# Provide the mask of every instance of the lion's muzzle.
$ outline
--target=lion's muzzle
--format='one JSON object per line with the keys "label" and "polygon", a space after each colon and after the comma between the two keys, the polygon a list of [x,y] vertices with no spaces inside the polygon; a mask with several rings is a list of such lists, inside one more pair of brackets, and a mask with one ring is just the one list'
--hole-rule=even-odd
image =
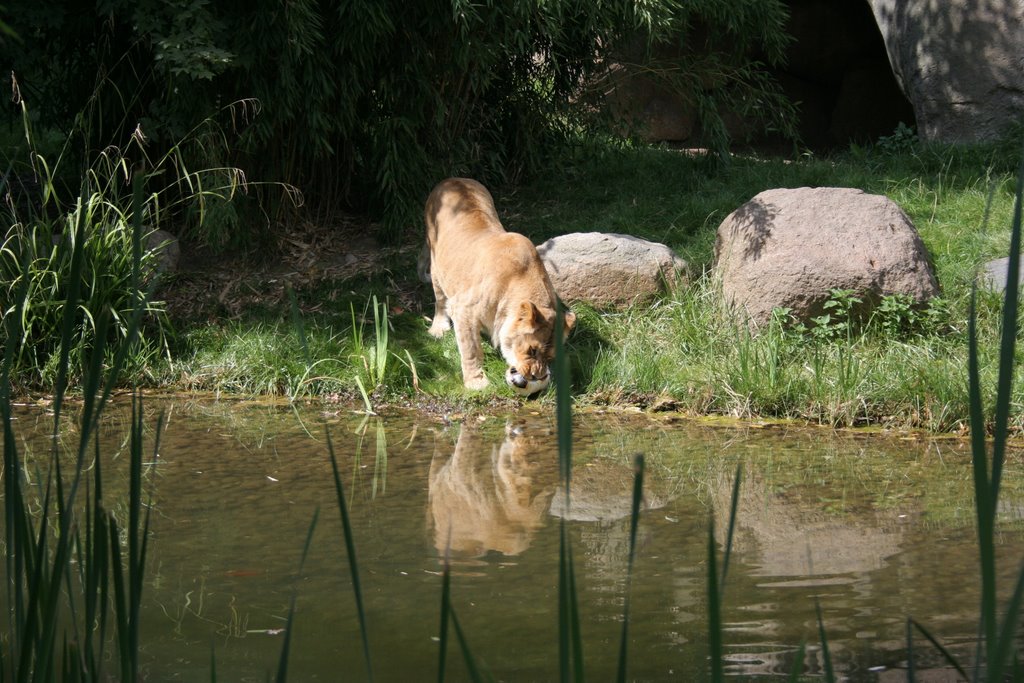
{"label": "lion's muzzle", "polygon": [[513,392],[521,396],[534,397],[542,391],[547,388],[550,383],[550,373],[546,373],[541,377],[535,377],[535,376],[518,372],[516,368],[509,367],[506,373],[506,382]]}

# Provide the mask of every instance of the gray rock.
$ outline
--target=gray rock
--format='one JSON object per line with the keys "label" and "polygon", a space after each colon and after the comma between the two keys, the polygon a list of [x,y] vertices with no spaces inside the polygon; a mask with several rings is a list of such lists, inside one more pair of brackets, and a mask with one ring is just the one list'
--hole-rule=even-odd
{"label": "gray rock", "polygon": [[951,142],[967,142],[993,139],[1024,116],[1024,3],[1019,0],[942,0],[869,0],[894,72],[904,93],[913,105],[920,134],[924,139]]}
{"label": "gray rock", "polygon": [[[982,276],[980,279],[980,284],[993,291],[1001,293],[1005,291],[1007,282],[1009,261],[1009,257],[1004,257],[986,263],[983,267]],[[1021,281],[1024,281],[1024,260],[1019,265],[1019,270]]]}
{"label": "gray rock", "polygon": [[588,233],[573,233],[552,238],[537,247],[557,294],[566,302],[582,301],[601,306],[627,304],[648,299],[665,290],[687,282],[687,263],[665,245],[626,235],[592,232]]}
{"label": "gray rock", "polygon": [[767,323],[774,308],[787,308],[803,322],[820,314],[832,288],[855,290],[864,300],[864,312],[883,295],[904,294],[921,303],[938,294],[938,285],[920,237],[906,214],[890,199],[851,188],[797,188],[764,191],[729,215],[718,228],[715,247],[715,262],[726,300],[738,309],[754,327]]}
{"label": "gray rock", "polygon": [[151,253],[154,258],[154,271],[157,276],[164,276],[173,273],[177,270],[181,251],[178,239],[172,234],[166,231],[158,229],[148,233],[145,238],[143,245],[144,250]]}

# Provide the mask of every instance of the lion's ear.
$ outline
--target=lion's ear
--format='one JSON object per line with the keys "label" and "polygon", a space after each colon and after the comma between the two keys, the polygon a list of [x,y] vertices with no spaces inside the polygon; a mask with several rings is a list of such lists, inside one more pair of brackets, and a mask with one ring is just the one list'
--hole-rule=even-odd
{"label": "lion's ear", "polygon": [[526,324],[535,326],[540,318],[540,312],[532,302],[524,301],[521,304],[518,319]]}
{"label": "lion's ear", "polygon": [[567,338],[574,327],[576,322],[576,315],[570,310],[566,309],[564,313],[564,338]]}

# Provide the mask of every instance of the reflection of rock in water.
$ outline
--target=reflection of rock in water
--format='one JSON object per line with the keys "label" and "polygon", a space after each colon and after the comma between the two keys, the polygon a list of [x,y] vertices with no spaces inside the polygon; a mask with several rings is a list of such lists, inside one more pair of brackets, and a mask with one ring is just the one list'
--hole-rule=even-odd
{"label": "reflection of rock in water", "polygon": [[[741,484],[740,497],[733,548],[737,553],[749,555],[747,561],[761,568],[753,574],[782,577],[798,577],[864,573],[881,568],[885,559],[899,553],[903,535],[902,527],[875,525],[861,516],[828,516],[817,508],[793,503],[771,492],[766,481],[749,467]],[[722,478],[713,494],[717,541],[724,543],[730,504],[732,483],[731,478]]]}
{"label": "reflection of rock in water", "polygon": [[[564,492],[560,487],[551,500],[551,515],[573,521],[597,522],[612,522],[629,516],[631,512],[634,481],[634,468],[620,460],[594,459],[583,467],[573,467],[571,489],[571,503],[567,515]],[[641,510],[648,510],[662,507],[668,502],[665,498],[652,490],[652,478],[648,472],[645,480]]]}
{"label": "reflection of rock in water", "polygon": [[553,478],[540,475],[558,471],[550,467],[541,468],[537,457],[542,451],[537,439],[529,433],[508,427],[500,447],[474,428],[462,425],[453,455],[446,458],[441,440],[436,443],[429,474],[429,506],[435,546],[442,555],[449,544],[453,556],[478,557],[492,550],[508,555],[517,555],[529,547],[534,532],[541,526],[555,483]]}
{"label": "reflection of rock in water", "polygon": [[[631,513],[634,481],[634,467],[623,459],[596,458],[582,466],[573,467],[571,486],[571,503],[567,510],[564,491],[560,486],[551,500],[551,515],[576,522],[598,522],[594,524],[579,525],[580,540],[586,550],[581,556],[596,565],[591,569],[598,575],[605,573],[620,579],[628,558],[630,528],[629,519]],[[658,492],[664,487],[648,472],[645,479],[640,509],[644,511],[660,508],[667,504],[668,496]],[[651,530],[642,523],[638,529],[637,547],[645,546]]]}

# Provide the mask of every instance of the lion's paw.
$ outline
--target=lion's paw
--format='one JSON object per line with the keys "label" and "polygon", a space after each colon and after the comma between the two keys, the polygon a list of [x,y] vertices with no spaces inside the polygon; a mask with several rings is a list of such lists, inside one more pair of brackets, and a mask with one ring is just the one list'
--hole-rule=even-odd
{"label": "lion's paw", "polygon": [[436,338],[441,338],[447,330],[451,329],[451,323],[450,318],[446,317],[442,318],[435,317],[428,331],[430,335]]}
{"label": "lion's paw", "polygon": [[488,380],[484,375],[479,377],[466,379],[464,384],[467,389],[474,390],[481,390],[486,388],[489,384]]}

